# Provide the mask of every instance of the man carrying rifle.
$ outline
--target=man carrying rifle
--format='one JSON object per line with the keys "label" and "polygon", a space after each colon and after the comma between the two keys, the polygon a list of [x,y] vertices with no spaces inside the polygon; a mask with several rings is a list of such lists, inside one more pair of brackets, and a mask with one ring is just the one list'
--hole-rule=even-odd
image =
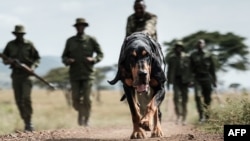
{"label": "man carrying rifle", "polygon": [[35,47],[34,47],[33,43],[25,39],[24,40],[25,31],[24,27],[21,25],[17,25],[16,24],[15,29],[12,33],[16,36],[16,39],[12,40],[13,41],[8,42],[2,54],[6,56],[7,57],[2,59],[5,65],[9,65],[12,70],[11,76],[12,82],[12,86],[14,91],[15,101],[17,105],[20,115],[24,122],[25,126],[24,130],[27,131],[33,131],[34,129],[31,121],[33,109],[32,110],[31,92],[32,86],[32,82],[30,78],[31,73],[28,72],[20,67],[21,66],[16,63],[18,61],[21,63],[26,65],[32,69],[35,69],[38,65],[40,58],[39,54]]}

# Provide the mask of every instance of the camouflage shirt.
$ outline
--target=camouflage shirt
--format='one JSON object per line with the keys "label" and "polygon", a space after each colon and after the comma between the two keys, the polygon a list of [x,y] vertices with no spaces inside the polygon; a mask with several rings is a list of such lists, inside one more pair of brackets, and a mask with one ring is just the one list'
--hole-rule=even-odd
{"label": "camouflage shirt", "polygon": [[[75,62],[71,64],[70,65],[69,73],[70,77],[71,80],[86,79],[94,79],[94,64],[102,60],[103,58],[103,53],[100,47],[95,38],[88,35],[84,35],[80,36],[75,36],[71,37],[66,41],[66,45],[62,55],[62,60],[65,65],[67,65],[66,61],[69,57],[75,59]],[[93,57],[94,55],[94,63],[89,62],[86,58],[87,57]]]}
{"label": "camouflage shirt", "polygon": [[146,12],[143,17],[143,18],[140,19],[136,18],[135,14],[130,15],[127,20],[126,31],[126,36],[128,36],[135,32],[142,31],[146,31],[153,39],[157,40],[157,32],[156,28],[157,20],[157,16],[151,13],[147,12]]}
{"label": "camouflage shirt", "polygon": [[[13,40],[9,42],[8,43],[5,48],[3,52],[3,54],[12,59],[16,59],[30,67],[33,68],[37,67],[39,63],[40,59],[39,53],[38,52],[31,41],[27,40],[22,41],[24,42],[18,42],[17,40]],[[29,75],[27,72],[20,68],[16,68],[15,66],[11,65],[12,70],[13,69],[12,73],[12,77],[13,75],[18,76],[27,76]]]}
{"label": "camouflage shirt", "polygon": [[182,83],[188,83],[192,81],[192,75],[190,65],[190,60],[188,55],[184,53],[182,53],[181,56],[178,56],[174,54],[169,57],[167,64],[168,62],[168,68],[167,75],[168,83],[175,83],[173,82],[177,79],[181,79]]}
{"label": "camouflage shirt", "polygon": [[196,79],[197,80],[212,80],[214,83],[217,80],[215,72],[216,72],[215,67],[215,59],[211,53],[206,51],[202,52],[203,53],[196,51],[192,53],[190,57],[191,61],[191,67],[193,72]]}

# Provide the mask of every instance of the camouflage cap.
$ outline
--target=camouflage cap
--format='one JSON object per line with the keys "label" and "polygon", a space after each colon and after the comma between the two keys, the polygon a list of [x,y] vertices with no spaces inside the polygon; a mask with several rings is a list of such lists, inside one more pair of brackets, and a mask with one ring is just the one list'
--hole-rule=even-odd
{"label": "camouflage cap", "polygon": [[175,43],[175,47],[178,46],[184,47],[184,45],[182,41],[178,41]]}
{"label": "camouflage cap", "polygon": [[25,32],[26,34],[25,29],[23,25],[16,25],[14,31],[11,33],[16,34],[25,34]]}
{"label": "camouflage cap", "polygon": [[89,26],[89,25],[84,18],[78,18],[77,17],[76,22],[73,26],[81,25],[85,25],[86,27]]}
{"label": "camouflage cap", "polygon": [[135,0],[134,4],[141,2],[145,3],[145,1],[143,0]]}

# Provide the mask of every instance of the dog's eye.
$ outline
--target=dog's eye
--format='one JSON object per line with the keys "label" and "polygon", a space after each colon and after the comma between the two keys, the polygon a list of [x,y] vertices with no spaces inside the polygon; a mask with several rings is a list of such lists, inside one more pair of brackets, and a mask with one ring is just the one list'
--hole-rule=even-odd
{"label": "dog's eye", "polygon": [[132,57],[136,57],[137,55],[136,51],[134,50],[131,55]]}
{"label": "dog's eye", "polygon": [[143,50],[142,52],[142,56],[144,56],[148,55],[147,51]]}

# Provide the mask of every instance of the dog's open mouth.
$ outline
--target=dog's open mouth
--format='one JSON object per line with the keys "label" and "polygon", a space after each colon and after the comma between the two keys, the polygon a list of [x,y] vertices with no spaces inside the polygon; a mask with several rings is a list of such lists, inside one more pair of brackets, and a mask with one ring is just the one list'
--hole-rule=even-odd
{"label": "dog's open mouth", "polygon": [[149,85],[147,84],[140,84],[142,85],[137,85],[136,88],[137,93],[140,93],[147,92],[149,88]]}

